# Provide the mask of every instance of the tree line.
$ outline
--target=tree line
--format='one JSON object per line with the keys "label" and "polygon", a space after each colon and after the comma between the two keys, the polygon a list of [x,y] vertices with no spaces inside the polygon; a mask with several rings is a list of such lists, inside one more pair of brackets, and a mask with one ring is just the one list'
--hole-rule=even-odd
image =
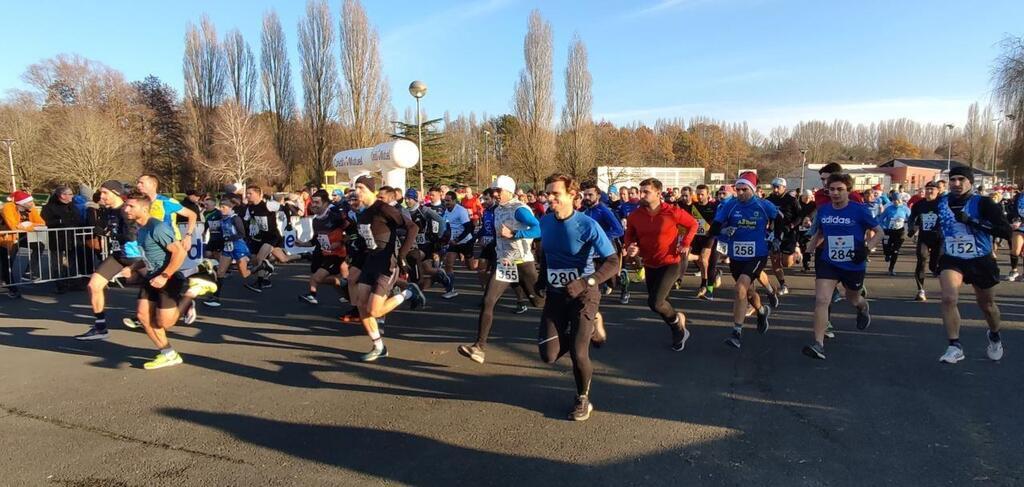
{"label": "tree line", "polygon": [[[392,105],[380,57],[378,35],[359,0],[344,0],[337,20],[325,0],[309,0],[291,41],[274,10],[265,13],[258,43],[252,44],[235,28],[221,36],[207,16],[186,27],[183,46],[183,94],[154,76],[129,83],[118,70],[75,54],[62,54],[27,67],[22,78],[31,89],[12,91],[0,105],[0,137],[13,139],[17,176],[27,188],[40,188],[59,183],[82,183],[95,187],[109,177],[128,180],[144,170],[158,174],[172,192],[192,188],[218,188],[224,183],[247,182],[285,189],[320,181],[334,153],[399,137],[422,143],[427,184],[447,183],[488,184],[493,174],[510,173],[527,185],[539,185],[547,174],[557,169],[580,178],[592,177],[597,166],[650,166],[699,167],[730,174],[741,168],[755,168],[767,176],[782,175],[800,166],[803,151],[809,164],[835,160],[879,162],[894,158],[955,158],[979,168],[1000,167],[1024,173],[1023,124],[997,120],[1007,115],[1024,121],[1024,49],[1020,38],[1008,38],[993,74],[998,108],[970,105],[965,120],[952,128],[902,118],[858,125],[845,120],[811,120],[761,133],[742,122],[730,122],[698,116],[619,125],[593,119],[592,80],[585,41],[575,34],[566,50],[565,95],[559,115],[554,99],[553,28],[536,9],[530,14],[523,43],[523,65],[511,99],[512,113],[493,116],[445,113],[432,119],[423,112],[423,138],[420,142],[412,108],[399,119]],[[298,43],[300,101],[294,92],[288,43]],[[414,168],[409,181],[420,177]]]}

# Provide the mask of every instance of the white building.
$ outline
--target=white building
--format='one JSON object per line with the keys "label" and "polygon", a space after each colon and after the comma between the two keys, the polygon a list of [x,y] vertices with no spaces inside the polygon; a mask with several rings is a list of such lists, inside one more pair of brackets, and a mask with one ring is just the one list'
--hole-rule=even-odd
{"label": "white building", "polygon": [[678,188],[686,186],[694,186],[705,183],[705,168],[651,167],[632,167],[610,166],[598,166],[597,171],[597,185],[603,191],[607,191],[609,186],[639,186],[640,181],[649,178],[655,178],[662,182],[665,188]]}

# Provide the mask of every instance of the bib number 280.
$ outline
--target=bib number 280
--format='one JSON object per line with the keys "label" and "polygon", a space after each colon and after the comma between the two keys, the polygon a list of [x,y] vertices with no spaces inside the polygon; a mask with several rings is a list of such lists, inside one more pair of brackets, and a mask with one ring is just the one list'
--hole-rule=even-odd
{"label": "bib number 280", "polygon": [[576,269],[547,269],[547,280],[550,285],[558,288],[562,288],[580,277],[580,272]]}

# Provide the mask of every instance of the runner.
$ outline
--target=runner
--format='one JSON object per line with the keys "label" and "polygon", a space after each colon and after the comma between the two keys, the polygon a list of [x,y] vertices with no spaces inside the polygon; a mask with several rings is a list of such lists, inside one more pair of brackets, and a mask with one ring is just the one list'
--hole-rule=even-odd
{"label": "runner", "polygon": [[314,247],[311,258],[311,275],[309,281],[309,290],[307,294],[298,296],[301,300],[314,305],[320,304],[317,298],[318,286],[324,283],[329,283],[333,286],[340,289],[343,281],[347,276],[345,230],[350,223],[341,212],[331,211],[326,191],[320,190],[313,195],[310,208],[313,215],[312,224],[313,236],[312,243]]}
{"label": "runner", "polygon": [[[612,210],[602,203],[600,192],[595,182],[587,181],[581,184],[584,214],[596,221],[601,227],[615,248],[617,255],[621,255],[622,245],[622,238],[625,233],[621,223]],[[604,290],[603,294],[610,294],[620,278],[618,273],[602,286]]]}
{"label": "runner", "polygon": [[114,179],[103,182],[99,190],[101,210],[95,234],[107,238],[109,256],[102,261],[90,278],[88,285],[91,304],[94,315],[94,325],[85,333],[74,337],[79,340],[105,340],[109,338],[106,321],[105,306],[105,290],[111,281],[119,277],[127,279],[138,276],[144,266],[136,239],[138,229],[136,224],[126,219],[124,211],[124,185]]}
{"label": "runner", "polygon": [[785,280],[785,269],[793,266],[802,258],[797,243],[797,229],[800,223],[800,205],[797,199],[787,191],[787,181],[783,178],[776,178],[771,181],[772,193],[764,199],[771,203],[779,210],[780,220],[771,242],[771,250],[770,254],[773,271],[779,283],[778,295],[783,296],[790,293]]}
{"label": "runner", "polygon": [[[515,191],[515,181],[509,176],[501,175],[494,181],[493,188],[498,200],[498,205],[495,209],[494,220],[497,235],[496,248],[495,270],[484,291],[483,301],[478,319],[478,333],[475,343],[458,346],[459,353],[478,363],[484,363],[486,343],[493,323],[493,312],[499,298],[512,283],[518,283],[523,289],[524,294],[534,306],[539,308],[544,306],[543,299],[539,297],[535,287],[538,279],[534,256],[531,248],[532,240],[541,236],[539,223],[528,206],[513,198]],[[519,302],[519,308],[525,308],[525,303]]]}
{"label": "runner", "polygon": [[[799,225],[797,229],[798,249],[805,249],[810,238],[811,225],[816,208],[813,191],[805,188],[801,194],[800,209],[798,216]],[[802,265],[804,272],[809,272],[811,264],[813,260],[812,256],[802,256]]]}
{"label": "runner", "polygon": [[1019,267],[1020,258],[1024,253],[1024,183],[1022,183],[1019,190],[1008,206],[1008,216],[1013,230],[1010,241],[1010,261],[1011,269],[1007,279],[1009,281],[1014,281],[1020,278]]}
{"label": "runner", "polygon": [[681,260],[688,257],[690,246],[697,232],[697,223],[692,216],[674,205],[661,201],[662,182],[652,177],[640,182],[640,207],[628,216],[624,242],[627,257],[640,256],[643,260],[649,308],[660,316],[672,332],[672,350],[682,351],[690,335],[684,313],[676,311],[668,301],[669,293],[679,276]]}
{"label": "runner", "polygon": [[447,275],[446,286],[446,292],[440,296],[444,299],[452,299],[458,295],[455,285],[454,265],[457,258],[461,256],[468,270],[472,270],[469,264],[473,254],[473,227],[468,210],[459,204],[456,193],[449,190],[445,195],[443,202],[445,210],[442,216],[447,224],[449,235],[447,247],[444,253],[444,269]]}
{"label": "runner", "polygon": [[175,237],[170,226],[160,219],[151,216],[151,199],[141,192],[132,192],[125,197],[124,209],[126,218],[139,226],[137,240],[145,266],[144,280],[138,296],[137,315],[147,335],[160,352],[155,359],[144,364],[144,369],[151,370],[182,364],[182,358],[171,346],[165,332],[176,324],[180,315],[178,299],[186,284],[185,278],[178,272],[186,257],[187,250]]}
{"label": "runner", "polygon": [[[851,201],[850,192],[853,187],[852,176],[833,172],[826,182],[833,203],[819,206],[815,218],[814,226],[817,230],[807,246],[806,255],[816,255],[815,276],[814,343],[803,348],[803,354],[816,359],[825,360],[824,341],[829,324],[833,293],[841,282],[846,290],[846,298],[857,310],[857,328],[864,331],[870,324],[869,303],[860,293],[866,270],[867,249],[877,244],[883,231],[865,205]],[[866,237],[871,232],[871,238]]]}
{"label": "runner", "polygon": [[[251,252],[246,242],[244,222],[240,216],[235,213],[234,206],[234,200],[225,197],[220,203],[218,210],[220,214],[219,225],[222,237],[222,248],[218,255],[217,279],[221,284],[218,288],[204,304],[211,307],[217,308],[221,307],[220,297],[223,286],[222,279],[226,276],[233,261],[237,264],[238,271],[244,282],[251,274],[249,267]],[[262,294],[262,288],[250,289]]]}
{"label": "runner", "polygon": [[[541,219],[540,226],[543,237],[543,255],[549,289],[538,332],[538,346],[541,359],[550,365],[568,352],[571,358],[576,386],[576,401],[568,419],[575,421],[586,421],[594,409],[590,399],[590,389],[593,370],[589,355],[591,343],[603,343],[607,337],[599,315],[600,291],[598,286],[618,273],[618,260],[615,249],[597,222],[583,214],[573,210],[572,202],[578,191],[575,181],[569,175],[555,174],[545,180],[552,211]],[[600,263],[596,267],[594,257]]]}
{"label": "runner", "polygon": [[[151,174],[144,174],[136,180],[136,189],[147,196],[151,202],[150,208],[152,212],[151,216],[162,221],[171,227],[176,240],[184,240],[190,243],[194,234],[198,217],[196,213],[180,204],[177,200],[158,193],[159,185],[158,177]],[[186,234],[181,236],[178,224],[178,216],[187,219]]]}
{"label": "runner", "polygon": [[[377,199],[374,192],[377,186],[376,178],[361,175],[355,182],[356,193],[361,205],[367,208],[356,219],[358,233],[367,249],[366,255],[352,302],[359,310],[361,321],[373,344],[372,350],[361,356],[360,361],[370,362],[389,355],[378,329],[377,318],[383,317],[403,302],[409,299],[414,308],[421,306],[426,300],[416,284],[410,283],[404,292],[388,297],[399,276],[398,264],[405,266],[406,258],[418,233],[418,227],[410,220],[406,220],[398,209]],[[397,229],[405,226],[407,239],[398,247]]]}
{"label": "runner", "polygon": [[220,227],[222,215],[218,207],[218,203],[210,196],[206,196],[203,201],[204,211],[202,216],[205,223],[206,241],[204,248],[204,253],[206,257],[218,261],[220,254],[223,249],[223,237]]}
{"label": "runner", "polygon": [[893,200],[891,204],[885,207],[878,221],[884,232],[883,244],[884,258],[889,264],[888,275],[895,276],[894,268],[898,259],[900,250],[906,237],[906,223],[909,219],[911,211],[905,203],[909,198],[909,194],[903,193]]}
{"label": "runner", "polygon": [[248,248],[254,252],[252,259],[253,268],[257,280],[253,283],[245,283],[245,288],[258,293],[273,286],[269,278],[276,270],[269,260],[272,255],[282,263],[290,260],[280,247],[283,245],[283,238],[277,223],[277,211],[272,209],[264,197],[261,186],[251,185],[246,187],[245,196],[247,204],[241,216],[248,229]]}
{"label": "runner", "polygon": [[448,275],[438,264],[436,257],[441,248],[441,240],[447,225],[443,217],[427,206],[419,203],[419,192],[415,189],[411,188],[406,191],[405,198],[406,207],[412,220],[420,230],[415,237],[416,247],[409,254],[409,263],[412,268],[414,282],[418,282],[421,289],[426,289],[433,281],[438,281],[447,289],[449,288]]}
{"label": "runner", "polygon": [[992,254],[992,237],[1008,239],[1010,235],[1010,225],[996,203],[974,192],[974,174],[970,168],[960,166],[952,169],[949,174],[949,194],[939,198],[939,221],[943,242],[943,252],[939,260],[940,282],[942,293],[942,317],[949,341],[949,347],[939,360],[946,363],[957,363],[965,358],[959,336],[961,318],[958,309],[959,289],[962,284],[971,284],[975,292],[975,299],[989,327],[987,354],[991,360],[998,361],[1004,356],[1000,333],[1000,312],[995,302],[995,287],[999,280],[998,264]]}
{"label": "runner", "polygon": [[757,184],[756,175],[746,171],[735,182],[736,197],[722,203],[714,218],[710,231],[712,238],[724,233],[729,239],[728,255],[730,259],[730,270],[736,284],[736,297],[733,302],[733,330],[724,343],[739,350],[742,344],[742,330],[749,304],[757,313],[757,331],[763,334],[768,331],[771,307],[763,304],[756,290],[756,283],[763,272],[769,256],[768,233],[773,230],[773,226],[781,223],[782,217],[777,207],[769,201],[756,196],[755,191]]}
{"label": "runner", "polygon": [[934,182],[928,182],[925,187],[925,197],[914,204],[911,210],[911,214],[907,225],[909,229],[908,236],[912,238],[917,234],[915,278],[918,290],[916,301],[927,301],[924,285],[925,267],[927,261],[927,268],[934,277],[938,275],[938,262],[941,246],[940,228],[938,224],[938,185]]}
{"label": "runner", "polygon": [[482,288],[486,288],[493,272],[496,260],[496,249],[494,219],[496,204],[493,189],[487,188],[480,196],[480,200],[483,210],[480,220],[480,224],[476,230],[475,239],[477,243],[472,266],[477,270],[478,279]]}

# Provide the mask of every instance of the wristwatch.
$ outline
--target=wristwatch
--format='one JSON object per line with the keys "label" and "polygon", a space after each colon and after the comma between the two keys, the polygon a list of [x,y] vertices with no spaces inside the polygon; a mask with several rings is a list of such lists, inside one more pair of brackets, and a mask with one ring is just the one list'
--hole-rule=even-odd
{"label": "wristwatch", "polygon": [[159,275],[162,277],[166,279],[169,279],[170,277],[171,276],[164,272],[163,272]]}
{"label": "wristwatch", "polygon": [[595,286],[597,283],[596,279],[594,277],[590,276],[591,277],[587,277],[586,282],[588,286]]}

